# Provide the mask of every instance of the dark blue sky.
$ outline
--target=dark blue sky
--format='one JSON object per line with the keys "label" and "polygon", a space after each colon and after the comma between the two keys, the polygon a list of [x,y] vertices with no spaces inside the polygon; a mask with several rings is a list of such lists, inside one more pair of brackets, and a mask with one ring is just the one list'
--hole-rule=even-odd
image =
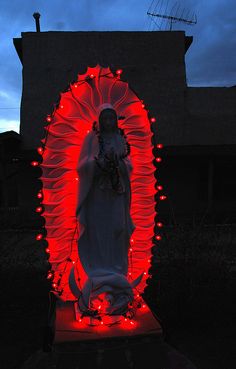
{"label": "dark blue sky", "polygon": [[[0,64],[1,68],[0,79],[0,132],[12,129],[19,132],[19,118],[22,81],[22,67],[13,45],[12,38],[21,36],[21,32],[35,31],[35,24],[32,14],[36,11],[40,12],[41,31],[110,31],[114,30],[135,31],[151,31],[153,27],[146,13],[151,4],[152,0],[50,0],[0,0]],[[189,86],[229,86],[236,85],[236,0],[179,0],[180,8],[195,12],[198,20],[197,25],[191,26],[180,24],[173,24],[173,30],[184,30],[186,34],[193,36],[193,43],[186,55],[186,62],[187,80]],[[175,5],[175,0],[162,0],[163,4],[161,13],[167,9],[167,13]],[[160,10],[161,1],[156,9]],[[164,30],[165,24],[161,24]],[[154,5],[158,0],[154,0]]]}

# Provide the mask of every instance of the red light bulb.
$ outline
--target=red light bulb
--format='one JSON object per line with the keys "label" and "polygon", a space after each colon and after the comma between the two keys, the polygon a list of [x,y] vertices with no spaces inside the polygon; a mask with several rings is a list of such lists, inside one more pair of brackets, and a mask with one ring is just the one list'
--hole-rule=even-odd
{"label": "red light bulb", "polygon": [[157,188],[158,190],[162,190],[164,188],[160,185],[158,185]]}
{"label": "red light bulb", "polygon": [[161,162],[162,160],[162,158],[161,157],[157,157],[155,160],[158,162]]}
{"label": "red light bulb", "polygon": [[37,161],[32,161],[31,163],[32,167],[33,165],[34,167],[39,165],[39,162]]}
{"label": "red light bulb", "polygon": [[149,120],[153,123],[156,122],[156,118],[154,117],[153,117]]}
{"label": "red light bulb", "polygon": [[47,123],[48,122],[51,122],[52,120],[52,118],[49,114],[46,118]]}
{"label": "red light bulb", "polygon": [[158,240],[161,240],[161,236],[159,235],[158,235],[154,237]]}
{"label": "red light bulb", "polygon": [[77,88],[79,86],[76,84],[74,84],[74,87]]}
{"label": "red light bulb", "polygon": [[160,196],[160,200],[165,200],[167,197],[165,195],[161,195],[163,196]]}
{"label": "red light bulb", "polygon": [[43,235],[41,234],[39,234],[36,236],[36,240],[41,240],[43,237]]}
{"label": "red light bulb", "polygon": [[39,212],[37,213],[42,212],[42,207],[40,206],[36,208],[36,212]]}
{"label": "red light bulb", "polygon": [[117,71],[116,69],[116,74],[120,76],[122,74],[123,70],[122,69],[118,69]]}
{"label": "red light bulb", "polygon": [[53,275],[50,271],[47,276],[47,279],[51,279]]}
{"label": "red light bulb", "polygon": [[160,222],[158,222],[157,225],[158,227],[162,227],[164,225]]}
{"label": "red light bulb", "polygon": [[158,144],[155,146],[159,149],[162,149],[163,148],[163,144]]}
{"label": "red light bulb", "polygon": [[45,251],[46,253],[50,253],[50,249],[48,248],[46,248]]}
{"label": "red light bulb", "polygon": [[62,105],[60,105],[60,108],[63,109],[65,107]]}
{"label": "red light bulb", "polygon": [[145,104],[142,104],[141,107],[144,108],[145,108]]}
{"label": "red light bulb", "polygon": [[90,74],[90,78],[92,79],[96,76],[94,74]]}
{"label": "red light bulb", "polygon": [[40,200],[43,196],[41,192],[40,191],[37,195],[37,196]]}

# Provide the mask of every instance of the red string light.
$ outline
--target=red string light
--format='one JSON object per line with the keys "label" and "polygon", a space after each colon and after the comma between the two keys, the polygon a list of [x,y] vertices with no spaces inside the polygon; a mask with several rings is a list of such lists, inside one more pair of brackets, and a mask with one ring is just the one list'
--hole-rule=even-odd
{"label": "red string light", "polygon": [[40,206],[36,208],[36,212],[40,213],[41,211],[42,213],[42,207]]}
{"label": "red string light", "polygon": [[164,195],[163,195],[159,197],[161,201],[162,200],[164,200],[168,197]]}
{"label": "red string light", "polygon": [[36,240],[41,240],[43,237],[43,235],[41,234],[39,234],[36,236]]}
{"label": "red string light", "polygon": [[33,165],[34,167],[39,165],[39,162],[37,161],[32,161],[31,163],[32,167]]}
{"label": "red string light", "polygon": [[158,162],[161,162],[162,160],[162,158],[161,157],[157,157],[155,160]]}
{"label": "red string light", "polygon": [[162,149],[163,148],[163,144],[158,144],[155,146],[159,149]]}
{"label": "red string light", "polygon": [[117,71],[116,69],[116,73],[119,77],[122,73],[124,71],[122,69],[118,69]]}
{"label": "red string light", "polygon": [[154,117],[153,116],[150,120],[152,124],[153,123],[156,122],[156,118]]}

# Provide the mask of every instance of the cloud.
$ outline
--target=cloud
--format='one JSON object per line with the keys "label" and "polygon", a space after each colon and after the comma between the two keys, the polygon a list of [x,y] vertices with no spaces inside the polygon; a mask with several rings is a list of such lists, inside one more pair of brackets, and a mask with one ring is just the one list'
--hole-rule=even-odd
{"label": "cloud", "polygon": [[12,130],[18,133],[19,133],[19,129],[20,123],[18,120],[14,120],[0,119],[0,133],[6,131]]}

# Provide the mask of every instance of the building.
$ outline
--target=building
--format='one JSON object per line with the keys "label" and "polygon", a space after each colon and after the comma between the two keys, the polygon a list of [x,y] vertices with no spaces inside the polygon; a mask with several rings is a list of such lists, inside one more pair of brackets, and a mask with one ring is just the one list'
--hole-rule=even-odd
{"label": "building", "polygon": [[[24,166],[24,180],[19,180],[19,187],[14,206],[29,208],[34,208],[37,201],[36,195],[39,185],[31,171],[35,169],[26,164],[35,159],[40,140],[44,135],[45,116],[51,112],[62,91],[76,78],[78,73],[84,73],[88,67],[98,64],[110,67],[112,71],[122,67],[122,77],[144,102],[153,115],[158,119],[154,128],[157,141],[164,145],[161,155],[163,160],[159,168],[160,180],[169,199],[159,205],[160,217],[168,224],[194,221],[199,222],[204,215],[204,222],[236,222],[236,198],[234,189],[236,185],[233,174],[235,168],[236,156],[236,87],[187,87],[185,55],[192,43],[192,37],[185,36],[184,31],[140,32],[89,32],[31,32],[23,33],[21,38],[14,39],[14,44],[23,68],[23,90],[22,95],[20,133],[19,137],[14,136],[17,143],[20,139],[18,156],[12,153],[12,158],[19,159],[17,166]],[[9,133],[0,139],[1,145],[12,137],[14,133]],[[5,207],[12,205],[8,200],[0,203]],[[18,173],[19,177],[23,176],[21,167]],[[4,195],[8,188],[1,191]],[[6,186],[1,180],[2,187]],[[1,155],[5,155],[3,150]]]}

